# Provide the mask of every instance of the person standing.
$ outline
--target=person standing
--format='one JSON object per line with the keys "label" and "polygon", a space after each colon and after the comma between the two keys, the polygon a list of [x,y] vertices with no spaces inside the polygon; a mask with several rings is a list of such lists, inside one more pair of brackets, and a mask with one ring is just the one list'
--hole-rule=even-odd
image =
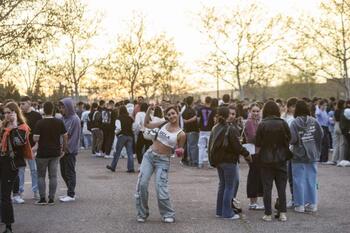
{"label": "person standing", "polygon": [[241,154],[245,157],[247,161],[251,161],[251,157],[248,152],[240,143],[238,135],[239,135],[237,128],[233,127],[227,122],[229,115],[229,109],[226,107],[219,107],[216,115],[217,123],[212,130],[209,141],[209,149],[208,149],[210,165],[217,168],[219,179],[219,186],[217,195],[216,216],[222,218],[235,220],[240,218],[240,216],[234,212],[233,208],[231,208],[231,203],[234,196],[235,188],[234,181],[237,174],[237,163]]}
{"label": "person standing", "polygon": [[103,137],[102,150],[105,154],[104,157],[108,159],[109,158],[114,158],[112,157],[114,156],[110,155],[114,138],[114,123],[112,120],[113,111],[114,107],[114,101],[110,100],[107,105],[107,107],[102,110],[102,125]]}
{"label": "person standing", "polygon": [[182,156],[184,151],[184,146],[186,139],[186,135],[179,126],[179,115],[177,107],[173,106],[168,107],[165,112],[168,121],[165,125],[164,122],[150,123],[150,114],[154,107],[150,106],[146,113],[145,122],[145,127],[151,129],[159,128],[158,135],[149,150],[145,154],[142,161],[137,183],[135,196],[136,198],[137,221],[141,223],[145,222],[149,215],[148,198],[148,189],[149,181],[153,173],[156,173],[155,183],[159,210],[163,221],[166,223],[175,223],[175,212],[171,205],[168,187],[168,175],[170,167],[170,158],[175,152],[178,156]]}
{"label": "person standing", "polygon": [[315,115],[318,122],[321,126],[323,130],[322,149],[321,151],[320,162],[326,163],[328,160],[330,144],[329,134],[330,136],[329,129],[329,117],[327,111],[327,103],[325,100],[321,100],[317,106],[316,107]]}
{"label": "person standing", "polygon": [[343,115],[345,105],[345,101],[343,100],[338,100],[334,114],[334,119],[335,123],[334,130],[334,146],[333,150],[332,161],[331,161],[334,165],[338,164],[341,160],[343,160],[345,155],[346,149],[346,144],[344,136],[342,133],[340,126],[340,121],[342,113]]}
{"label": "person standing", "polygon": [[89,104],[85,104],[84,108],[84,112],[82,114],[81,121],[83,122],[82,131],[84,143],[85,149],[87,149],[91,147],[92,145],[91,131],[88,128],[88,119],[90,112],[90,106]]}
{"label": "person standing", "polygon": [[198,168],[203,168],[203,162],[208,160],[207,159],[207,155],[208,156],[207,152],[210,133],[214,124],[214,120],[215,114],[214,109],[211,108],[212,98],[208,96],[205,99],[205,105],[201,108],[199,110],[197,114],[197,115],[199,122],[199,129],[198,150]]}
{"label": "person standing", "polygon": [[[30,128],[31,132],[29,136],[30,143],[31,147],[34,147],[35,143],[33,140],[33,133],[35,126],[38,121],[42,119],[42,117],[38,112],[34,111],[31,105],[31,99],[27,96],[23,97],[22,96],[20,103],[20,107],[22,111],[27,123]],[[37,173],[37,169],[35,160],[31,160],[27,160],[30,170],[31,177],[32,183],[32,191],[34,195],[34,199],[39,199]],[[22,193],[24,192],[25,170],[22,166],[19,170],[19,182],[20,180],[19,188],[19,192]]]}
{"label": "person standing", "polygon": [[198,167],[198,147],[199,131],[197,117],[195,109],[193,107],[193,102],[194,100],[192,96],[188,96],[186,99],[186,108],[182,114],[183,119],[184,123],[184,131],[186,134],[187,142],[186,140],[187,152],[188,156],[190,160],[190,166]]}
{"label": "person standing", "polygon": [[[37,123],[33,133],[33,140],[37,143],[35,147],[37,151],[36,160],[38,172],[38,183],[40,198],[41,199],[35,203],[41,205],[47,205],[45,204],[53,205],[56,191],[57,187],[57,173],[59,158],[62,152],[67,150],[67,145],[68,137],[66,129],[64,124],[62,120],[53,117],[53,111],[54,105],[50,102],[46,102],[43,107],[44,113],[43,119],[39,120]],[[48,170],[49,184],[49,188],[48,203],[46,200],[46,185],[45,181],[46,175],[46,170]],[[61,146],[61,136],[63,136],[63,143]]]}
{"label": "person standing", "polygon": [[67,192],[67,196],[60,198],[60,202],[68,202],[75,201],[76,173],[75,169],[76,163],[76,157],[78,153],[79,149],[79,142],[80,138],[81,126],[79,117],[75,114],[73,100],[70,98],[63,98],[59,103],[59,107],[60,111],[63,116],[63,120],[68,136],[68,140],[66,149],[63,156],[60,160],[60,165],[61,173],[62,177],[65,182],[68,189]]}
{"label": "person standing", "polygon": [[[252,210],[262,210],[265,208],[258,203],[258,197],[263,197],[263,188],[261,175],[259,163],[256,158],[256,154],[253,154],[253,159],[252,163],[249,163],[249,170],[247,180],[247,196],[250,200],[249,209]],[[259,104],[253,103],[250,107],[249,112],[249,116],[245,124],[244,130],[244,134],[246,139],[247,144],[252,144],[250,145],[254,148],[254,152],[256,153],[256,133],[261,117]]]}
{"label": "person standing", "polygon": [[278,209],[280,221],[287,221],[286,210],[287,212],[286,199],[287,169],[287,162],[292,156],[288,146],[291,138],[291,134],[288,125],[284,120],[280,118],[280,110],[278,105],[273,101],[268,101],[264,106],[262,115],[263,119],[259,125],[256,134],[256,145],[258,153],[258,157],[260,165],[261,175],[263,186],[264,200],[265,214],[262,219],[265,221],[272,221],[272,208],[271,199],[273,183],[274,180],[277,189],[279,201]]}
{"label": "person standing", "polygon": [[101,127],[102,121],[101,113],[98,109],[98,105],[95,101],[92,105],[92,109],[89,115],[88,116],[88,129],[90,129],[92,133],[92,156],[102,157],[102,150],[103,136],[102,125]]}
{"label": "person standing", "polygon": [[319,160],[323,135],[323,132],[321,127],[315,118],[311,117],[309,109],[305,101],[298,101],[296,104],[295,115],[296,119],[290,124],[291,136],[291,142],[293,155],[292,164],[293,183],[295,211],[303,214],[305,211],[312,212],[317,212],[317,161]]}
{"label": "person standing", "polygon": [[152,141],[148,140],[145,139],[143,135],[145,129],[144,126],[145,112],[146,112],[148,108],[148,104],[144,103],[142,103],[140,107],[140,111],[136,114],[134,124],[134,132],[136,136],[136,146],[135,150],[137,158],[139,164],[141,164],[143,156],[143,153],[148,150],[148,149],[152,143]]}
{"label": "person standing", "polygon": [[5,105],[4,110],[5,119],[2,123],[0,132],[1,144],[0,169],[1,199],[1,220],[6,226],[4,233],[12,233],[12,225],[14,222],[14,212],[11,197],[11,193],[14,186],[14,182],[18,177],[18,168],[27,166],[26,165],[25,159],[33,159],[32,150],[29,139],[30,129],[28,125],[26,124],[25,119],[20,109],[17,104],[13,102],[10,102]]}
{"label": "person standing", "polygon": [[127,166],[127,172],[129,173],[133,173],[135,172],[134,168],[133,153],[133,119],[130,117],[128,112],[125,106],[121,106],[119,109],[119,115],[115,123],[115,129],[117,137],[117,142],[115,151],[113,159],[111,163],[112,164],[105,167],[113,172],[115,172],[116,167],[121,153],[123,148],[125,147],[127,152],[128,159]]}

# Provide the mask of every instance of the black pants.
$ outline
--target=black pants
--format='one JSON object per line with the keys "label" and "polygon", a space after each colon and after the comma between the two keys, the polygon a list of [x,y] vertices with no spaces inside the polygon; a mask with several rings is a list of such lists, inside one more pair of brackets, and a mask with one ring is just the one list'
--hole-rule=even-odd
{"label": "black pants", "polygon": [[103,127],[103,139],[102,150],[106,155],[110,155],[110,154],[112,147],[114,139],[114,134],[115,136],[114,130],[110,125]]}
{"label": "black pants", "polygon": [[67,193],[68,196],[73,197],[75,196],[76,178],[76,170],[75,172],[76,158],[77,154],[65,154],[60,160],[60,165],[61,175],[63,179],[66,184],[67,188],[68,188]]}
{"label": "black pants", "polygon": [[288,181],[289,185],[292,198],[292,201],[294,201],[293,196],[293,180],[292,167],[292,163],[290,159],[287,163],[288,169]]}
{"label": "black pants", "polygon": [[330,144],[329,136],[329,132],[328,127],[322,126],[322,127],[324,134],[322,140],[322,145],[321,149],[320,162],[327,162],[328,160]]}
{"label": "black pants", "polygon": [[143,132],[139,132],[137,139],[136,145],[135,147],[137,159],[139,164],[141,164],[143,157],[144,152],[148,150],[148,148],[152,145],[152,141],[144,139]]}
{"label": "black pants", "polygon": [[10,162],[10,158],[6,156],[2,156],[1,158],[0,156],[0,172],[1,194],[1,212],[2,222],[6,224],[10,224],[14,223],[14,214],[12,202],[11,197],[13,186],[15,180],[18,175],[18,170],[13,170]]}
{"label": "black pants", "polygon": [[285,212],[287,211],[286,204],[286,196],[287,174],[287,166],[286,161],[282,163],[276,164],[272,164],[268,166],[262,166],[261,169],[261,174],[262,178],[264,195],[264,199],[265,215],[271,215],[272,213],[272,206],[271,201],[273,182],[274,180],[277,189],[279,201],[279,212]]}
{"label": "black pants", "polygon": [[249,198],[253,198],[262,197],[263,195],[263,188],[261,176],[260,168],[258,163],[254,161],[251,163],[249,163],[249,169],[247,181],[247,197]]}

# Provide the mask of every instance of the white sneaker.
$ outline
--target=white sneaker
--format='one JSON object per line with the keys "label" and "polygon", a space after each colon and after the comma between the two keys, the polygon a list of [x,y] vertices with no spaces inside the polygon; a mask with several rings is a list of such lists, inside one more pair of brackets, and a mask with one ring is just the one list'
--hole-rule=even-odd
{"label": "white sneaker", "polygon": [[227,218],[231,220],[236,220],[240,219],[240,215],[236,214],[234,214],[234,216],[230,218]]}
{"label": "white sneaker", "polygon": [[95,156],[97,157],[101,157],[101,153],[96,153]]}
{"label": "white sneaker", "polygon": [[107,159],[113,159],[115,157],[112,155],[105,155],[104,158]]}
{"label": "white sneaker", "polygon": [[305,207],[303,206],[298,206],[294,208],[294,211],[300,213],[304,213],[305,211]]}
{"label": "white sneaker", "polygon": [[137,218],[137,222],[141,223],[145,223],[146,220],[144,218],[138,217]]}
{"label": "white sneaker", "polygon": [[75,197],[65,196],[67,197],[60,198],[60,201],[63,202],[70,202],[75,201]]}
{"label": "white sneaker", "polygon": [[15,196],[14,195],[12,201],[13,199],[13,203],[18,204],[23,204],[26,202],[18,195]]}
{"label": "white sneaker", "polygon": [[84,150],[86,148],[84,147],[80,147],[80,150]]}
{"label": "white sneaker", "polygon": [[166,217],[168,218],[164,218],[163,222],[164,220],[164,223],[174,223],[175,221],[175,219],[171,217]]}
{"label": "white sneaker", "polygon": [[311,213],[317,212],[317,205],[313,204],[309,204],[305,205],[305,212],[313,212]]}
{"label": "white sneaker", "polygon": [[36,200],[40,200],[40,197],[38,192],[34,192],[33,199]]}
{"label": "white sneaker", "polygon": [[335,165],[337,163],[332,161],[328,161],[322,164],[327,165]]}
{"label": "white sneaker", "polygon": [[286,220],[287,222],[287,218],[286,213],[281,212],[279,217],[279,221],[285,222]]}
{"label": "white sneaker", "polygon": [[272,221],[272,216],[270,215],[264,215],[262,218],[262,220],[269,222]]}

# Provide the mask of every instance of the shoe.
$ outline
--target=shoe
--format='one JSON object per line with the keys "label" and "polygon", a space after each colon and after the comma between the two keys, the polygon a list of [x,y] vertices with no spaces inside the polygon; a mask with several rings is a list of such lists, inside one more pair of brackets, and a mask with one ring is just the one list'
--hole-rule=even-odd
{"label": "shoe", "polygon": [[107,165],[106,168],[113,172],[115,172],[115,168],[114,170],[110,165]]}
{"label": "shoe", "polygon": [[236,220],[240,219],[240,215],[236,214],[235,214],[230,218],[226,218],[232,220]]}
{"label": "shoe", "polygon": [[127,173],[135,173],[135,170],[133,169],[131,170],[127,170]]}
{"label": "shoe", "polygon": [[166,223],[174,223],[175,221],[175,219],[171,217],[168,217],[164,218],[163,222]]}
{"label": "shoe", "polygon": [[36,200],[40,200],[40,196],[38,192],[34,192],[33,199]]}
{"label": "shoe", "polygon": [[317,212],[317,205],[313,204],[309,204],[305,205],[305,212],[313,212],[311,213]]}
{"label": "shoe", "polygon": [[263,221],[267,221],[268,222],[272,221],[272,216],[270,215],[264,215],[262,218]]}
{"label": "shoe", "polygon": [[216,215],[216,218],[222,218],[222,216],[220,215]]}
{"label": "shoe", "polygon": [[238,199],[234,198],[233,197],[233,202],[236,204],[240,204],[240,201]]}
{"label": "shoe", "polygon": [[75,197],[65,196],[67,197],[61,198],[60,197],[60,201],[63,202],[71,202],[75,201]]}
{"label": "shoe", "polygon": [[285,222],[286,220],[287,222],[287,218],[286,213],[281,212],[279,217],[279,221]]}
{"label": "shoe", "polygon": [[331,161],[327,161],[327,162],[321,164],[328,165],[336,165],[336,162]]}
{"label": "shoe", "polygon": [[101,157],[101,153],[96,153],[95,156],[97,157]]}
{"label": "shoe", "polygon": [[35,201],[35,205],[47,205],[46,199],[44,198],[40,198],[40,200],[36,202]]}
{"label": "shoe", "polygon": [[305,207],[303,206],[298,206],[294,208],[294,211],[300,213],[304,213],[305,211]]}
{"label": "shoe", "polygon": [[264,206],[257,204],[259,203],[255,203],[253,204],[249,204],[249,209],[252,210],[264,210]]}
{"label": "shoe", "polygon": [[55,205],[54,199],[52,199],[50,198],[48,202],[48,205]]}
{"label": "shoe", "polygon": [[84,147],[80,147],[80,150],[84,150],[86,148]]}
{"label": "shoe", "polygon": [[113,159],[113,155],[105,155],[104,158],[107,159]]}
{"label": "shoe", "polygon": [[141,217],[137,217],[137,222],[140,223],[145,223],[146,219],[145,219]]}
{"label": "shoe", "polygon": [[291,209],[292,208],[294,207],[294,203],[293,200],[289,200],[289,202],[287,204],[287,208]]}
{"label": "shoe", "polygon": [[26,202],[18,195],[17,195],[12,198],[14,199],[12,199],[14,204],[23,204]]}

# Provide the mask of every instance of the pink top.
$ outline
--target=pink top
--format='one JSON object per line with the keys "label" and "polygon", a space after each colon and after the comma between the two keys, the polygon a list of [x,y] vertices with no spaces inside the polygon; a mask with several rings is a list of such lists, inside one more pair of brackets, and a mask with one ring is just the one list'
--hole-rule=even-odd
{"label": "pink top", "polygon": [[259,121],[251,118],[248,118],[247,122],[246,123],[245,130],[245,134],[247,142],[247,143],[251,143],[255,144],[255,142],[256,132],[258,127]]}

